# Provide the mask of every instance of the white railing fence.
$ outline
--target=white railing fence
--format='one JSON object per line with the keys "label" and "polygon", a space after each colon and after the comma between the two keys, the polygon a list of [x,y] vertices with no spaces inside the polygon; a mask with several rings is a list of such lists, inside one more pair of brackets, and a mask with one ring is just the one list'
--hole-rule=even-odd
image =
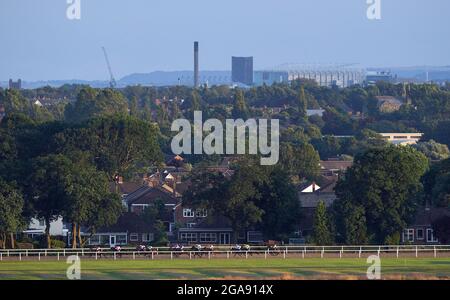
{"label": "white railing fence", "polygon": [[270,249],[265,246],[253,246],[247,250],[233,250],[231,246],[226,246],[220,245],[211,250],[206,249],[199,251],[193,248],[187,247],[181,250],[177,250],[167,247],[155,247],[147,251],[138,251],[134,248],[122,248],[121,251],[113,251],[109,248],[102,248],[98,250],[88,248],[76,249],[0,249],[0,261],[21,260],[61,260],[73,255],[87,259],[95,260],[104,259],[153,259],[171,259],[182,258],[186,259],[205,258],[211,259],[212,258],[266,258],[274,257],[291,258],[312,258],[316,257],[325,258],[362,258],[371,255],[400,258],[401,257],[417,258],[422,257],[450,257],[450,245],[415,245],[351,246],[279,246],[275,249]]}

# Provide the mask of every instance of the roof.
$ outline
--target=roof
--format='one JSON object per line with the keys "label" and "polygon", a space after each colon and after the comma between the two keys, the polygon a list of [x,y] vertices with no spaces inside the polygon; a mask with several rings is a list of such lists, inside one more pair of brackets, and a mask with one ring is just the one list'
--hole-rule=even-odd
{"label": "roof", "polygon": [[450,209],[446,208],[427,208],[421,207],[416,214],[415,219],[413,223],[413,225],[419,226],[420,225],[426,226],[430,225],[437,220],[445,216],[450,217]]}
{"label": "roof", "polygon": [[134,192],[128,195],[125,199],[128,205],[139,204],[154,204],[157,199],[161,199],[165,205],[176,205],[181,201],[170,193],[161,189],[147,186],[143,186]]}
{"label": "roof", "polygon": [[320,165],[322,170],[345,171],[353,165],[353,161],[344,161],[332,160],[328,160],[326,161],[320,161]]}
{"label": "roof", "polygon": [[[122,194],[130,194],[134,192],[143,186],[143,184],[141,183],[129,182],[125,182],[118,185],[119,189],[119,192]],[[115,192],[116,187],[115,183],[111,182],[110,185],[110,191]]]}
{"label": "roof", "polygon": [[395,97],[391,96],[377,96],[375,97],[379,102],[380,103],[386,103],[386,102],[397,105],[402,105],[403,103],[404,102]]}
{"label": "roof", "polygon": [[98,230],[99,233],[104,232],[121,232],[142,233],[147,233],[152,232],[154,228],[150,222],[145,220],[141,217],[134,213],[130,212],[125,212],[120,216],[118,220],[114,225],[103,227]]}

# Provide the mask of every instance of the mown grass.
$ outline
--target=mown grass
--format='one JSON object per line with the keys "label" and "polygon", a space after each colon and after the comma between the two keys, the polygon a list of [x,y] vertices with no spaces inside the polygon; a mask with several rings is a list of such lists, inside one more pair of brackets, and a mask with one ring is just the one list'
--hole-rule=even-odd
{"label": "mown grass", "polygon": [[[115,261],[107,260],[100,261],[81,260],[81,273],[82,279],[90,280],[101,279],[126,280],[135,279],[270,279],[364,279],[369,266],[364,259],[293,259],[283,259],[276,258],[267,260],[261,259],[215,259],[209,260],[205,259],[199,260],[119,260]],[[382,258],[381,270],[383,278],[388,279],[450,279],[450,258],[426,259],[408,259]],[[0,280],[18,279],[23,280],[33,280],[66,279],[66,270],[69,265],[63,261],[2,261],[0,265]]]}

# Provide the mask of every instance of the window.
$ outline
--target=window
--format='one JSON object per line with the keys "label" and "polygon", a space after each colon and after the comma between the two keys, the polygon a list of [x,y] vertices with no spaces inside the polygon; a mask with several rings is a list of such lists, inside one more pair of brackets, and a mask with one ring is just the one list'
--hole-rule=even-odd
{"label": "window", "polygon": [[422,229],[418,229],[416,230],[417,240],[423,240],[424,238],[424,230]]}
{"label": "window", "polygon": [[41,227],[45,226],[45,221],[46,220],[42,219],[40,220],[39,221],[39,226]]}
{"label": "window", "polygon": [[194,211],[191,209],[183,209],[183,217],[187,218],[190,217],[194,217]]}
{"label": "window", "polygon": [[403,238],[404,242],[414,242],[414,229],[405,229]]}
{"label": "window", "polygon": [[196,223],[187,223],[186,226],[187,228],[191,228],[195,227]]}
{"label": "window", "polygon": [[197,209],[196,212],[196,217],[203,218],[207,217],[207,210],[205,209]]}
{"label": "window", "polygon": [[138,234],[136,233],[131,233],[130,236],[130,241],[133,242],[137,242],[138,240]]}
{"label": "window", "polygon": [[215,233],[201,233],[200,236],[200,242],[203,243],[215,243],[217,239],[217,234]]}
{"label": "window", "polygon": [[154,234],[152,233],[146,233],[142,234],[142,241],[145,242],[150,242],[154,240]]}
{"label": "window", "polygon": [[434,234],[433,229],[429,229],[431,228],[427,229],[427,242],[434,243],[438,242],[438,241],[434,236]]}
{"label": "window", "polygon": [[100,236],[98,235],[94,235],[90,238],[89,239],[89,245],[99,245],[100,243]]}
{"label": "window", "polygon": [[189,243],[193,242],[196,242],[197,240],[197,233],[181,233],[180,235],[182,243],[183,242]]}
{"label": "window", "polygon": [[116,235],[116,243],[119,244],[126,244],[127,242],[127,235]]}

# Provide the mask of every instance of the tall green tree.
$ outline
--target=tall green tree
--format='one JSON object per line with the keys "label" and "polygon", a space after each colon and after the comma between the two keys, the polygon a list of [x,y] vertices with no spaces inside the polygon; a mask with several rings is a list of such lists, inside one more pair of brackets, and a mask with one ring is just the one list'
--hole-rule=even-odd
{"label": "tall green tree", "polygon": [[307,110],[308,102],[306,95],[305,90],[303,86],[301,86],[297,97],[297,109],[299,114],[301,118],[306,118],[307,114]]}
{"label": "tall green tree", "polygon": [[74,123],[81,123],[95,117],[106,116],[110,116],[119,114],[126,115],[128,114],[128,104],[126,99],[120,92],[110,89],[97,90],[92,88],[86,88],[80,91],[75,102],[67,105],[65,112],[65,117],[66,121]]}
{"label": "tall green tree", "polygon": [[162,154],[159,147],[158,140],[159,128],[152,124],[142,121],[130,116],[116,115],[117,116],[97,118],[92,120],[80,127],[74,127],[56,136],[58,152],[69,154],[78,151],[86,152],[91,154],[92,160],[98,169],[107,173],[112,182],[118,174],[122,176],[134,170],[138,164],[142,164],[146,166],[150,166],[162,160]]}
{"label": "tall green tree", "polygon": [[[335,189],[338,198],[337,202],[345,202],[354,208],[364,209],[367,231],[373,242],[378,243],[383,243],[398,235],[407,225],[414,215],[416,209],[423,199],[419,198],[423,188],[420,180],[428,167],[428,161],[424,155],[408,146],[404,147],[389,146],[384,148],[370,150],[355,157],[354,165],[347,171],[345,175],[338,183]],[[350,216],[341,214],[336,217],[345,221]]]}
{"label": "tall green tree", "polygon": [[71,160],[62,155],[48,155],[50,156],[40,157],[33,160],[29,180],[28,178],[27,201],[31,206],[35,217],[45,221],[45,234],[47,242],[47,247],[51,248],[50,225],[51,223],[62,217],[67,208],[68,198],[67,191],[70,188],[67,183],[67,179],[73,171],[73,166]]}
{"label": "tall green tree", "polygon": [[2,240],[4,249],[6,248],[7,238],[9,234],[11,250],[15,248],[14,235],[20,230],[24,228],[25,223],[22,214],[24,203],[23,197],[20,191],[15,187],[7,183],[0,178],[0,240]]}
{"label": "tall green tree", "polygon": [[239,89],[236,92],[235,99],[233,107],[232,115],[234,119],[242,119],[246,120],[248,117],[248,108],[245,100],[243,91]]}
{"label": "tall green tree", "polygon": [[317,245],[328,245],[332,244],[334,240],[333,241],[331,226],[327,212],[327,209],[324,202],[320,201],[316,209],[314,217],[313,229],[312,238],[313,242]]}

